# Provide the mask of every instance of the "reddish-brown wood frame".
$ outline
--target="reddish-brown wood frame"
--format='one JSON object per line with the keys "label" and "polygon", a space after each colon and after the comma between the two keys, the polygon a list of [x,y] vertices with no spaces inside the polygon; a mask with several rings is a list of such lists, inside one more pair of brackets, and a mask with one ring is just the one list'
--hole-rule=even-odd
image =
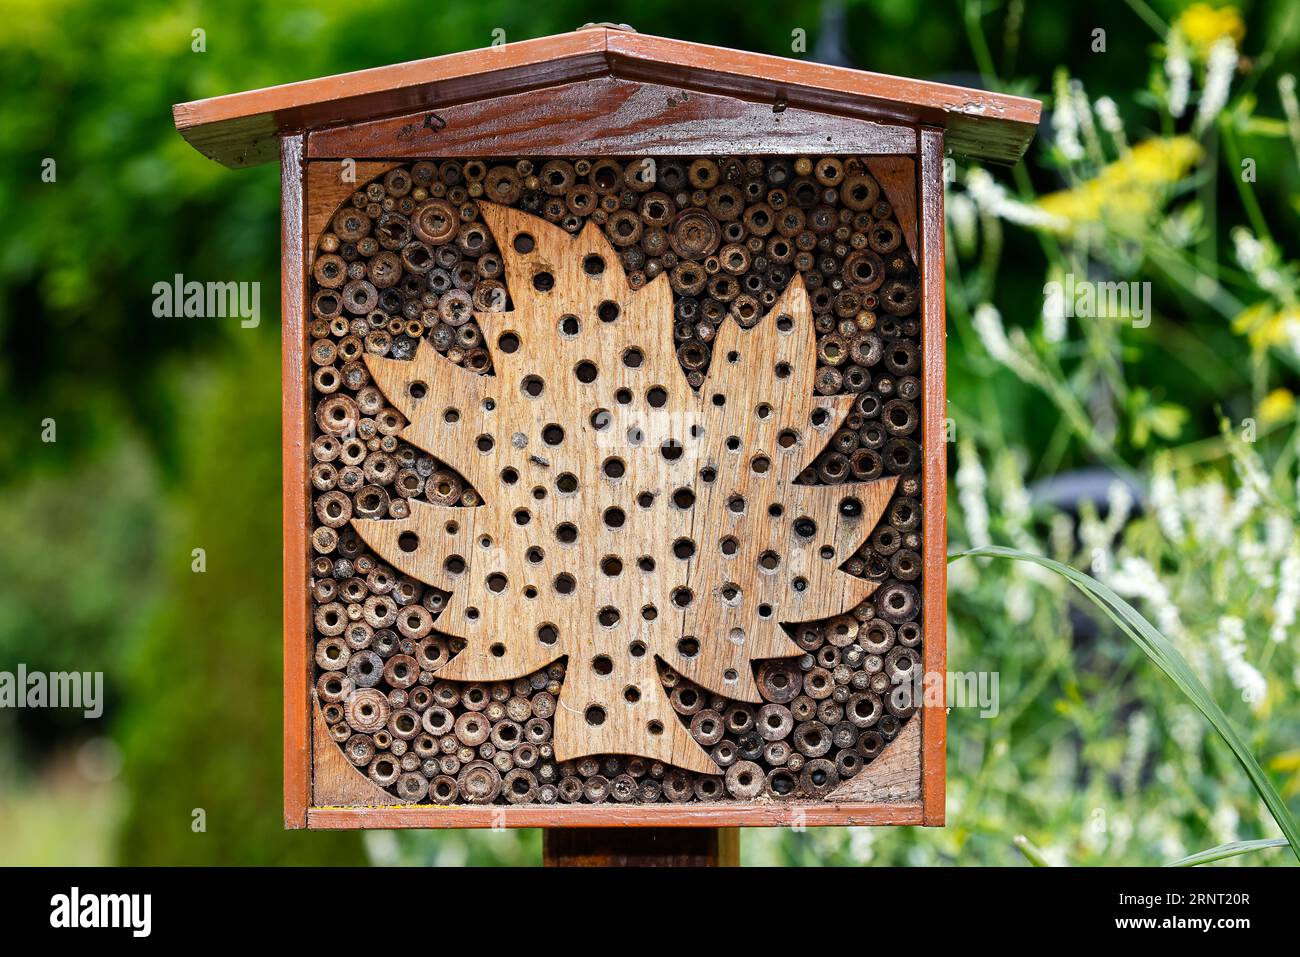
{"label": "reddish-brown wood frame", "polygon": [[[311,716],[313,687],[310,675],[308,472],[310,425],[306,387],[305,295],[309,252],[307,157],[338,152],[337,148],[312,149],[315,135],[330,144],[357,142],[347,129],[282,135],[282,283],[284,547],[284,820],[288,828],[501,827],[709,827],[855,825],[942,825],[944,821],[946,710],[943,700],[921,703],[920,800],[904,803],[723,803],[719,804],[321,807],[312,805]],[[945,357],[943,179],[944,133],[939,128],[895,127],[889,138],[905,130],[915,147],[922,290],[923,414],[923,661],[926,677],[942,689],[946,672],[946,542]],[[474,139],[458,138],[448,155],[502,156],[554,151],[542,127],[530,143],[526,130],[514,129],[508,139],[496,135],[489,123]],[[724,130],[715,141],[702,134],[692,145],[696,153],[778,153],[790,151],[786,137],[755,137],[739,150]],[[408,144],[391,139],[405,124],[385,124],[370,157],[392,161],[439,155],[432,143]],[[617,141],[604,141],[605,153],[636,153],[644,143],[618,150]]]}

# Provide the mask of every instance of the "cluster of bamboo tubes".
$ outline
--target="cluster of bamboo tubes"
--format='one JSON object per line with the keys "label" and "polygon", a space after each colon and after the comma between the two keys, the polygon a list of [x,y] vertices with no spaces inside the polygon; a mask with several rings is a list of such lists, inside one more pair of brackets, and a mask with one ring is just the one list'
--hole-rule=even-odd
{"label": "cluster of bamboo tubes", "polygon": [[[314,641],[317,689],[331,735],[354,765],[405,802],[484,803],[743,800],[821,797],[876,757],[914,711],[907,678],[920,668],[920,363],[917,272],[890,204],[862,159],[827,157],[609,158],[425,161],[398,167],[352,194],[319,239],[312,262],[310,338],[315,429],[312,447]],[[436,628],[447,594],[398,574],[371,555],[349,524],[352,518],[405,518],[412,498],[465,508],[479,504],[478,491],[435,457],[402,441],[404,421],[370,380],[363,355],[409,358],[424,338],[450,361],[490,374],[491,358],[473,314],[510,308],[502,260],[477,208],[481,200],[513,205],[577,233],[590,221],[604,229],[635,288],[665,273],[674,293],[674,316],[664,318],[684,374],[694,388],[703,383],[720,323],[758,323],[797,271],[808,289],[816,328],[819,394],[856,394],[852,412],[799,481],[830,484],[899,476],[895,497],[870,539],[843,567],[880,587],[851,614],[801,627],[794,635],[803,657],[763,663],[756,673],[763,704],[728,701],[662,667],[661,678],[683,723],[719,765],[717,775],[701,775],[634,757],[613,755],[556,763],[550,742],[563,661],[509,683],[477,684],[439,681],[438,670],[461,646]]]}

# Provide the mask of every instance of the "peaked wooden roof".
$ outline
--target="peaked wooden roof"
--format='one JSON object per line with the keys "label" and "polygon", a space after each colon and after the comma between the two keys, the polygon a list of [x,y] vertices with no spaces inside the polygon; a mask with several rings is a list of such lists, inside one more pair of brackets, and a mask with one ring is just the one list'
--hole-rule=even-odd
{"label": "peaked wooden roof", "polygon": [[947,147],[954,153],[997,163],[1013,163],[1022,156],[1039,121],[1041,106],[1037,100],[641,34],[627,29],[598,25],[563,34],[174,105],[174,123],[183,137],[204,155],[233,168],[277,160],[279,135],[533,90],[586,79],[615,77],[836,114],[945,128]]}

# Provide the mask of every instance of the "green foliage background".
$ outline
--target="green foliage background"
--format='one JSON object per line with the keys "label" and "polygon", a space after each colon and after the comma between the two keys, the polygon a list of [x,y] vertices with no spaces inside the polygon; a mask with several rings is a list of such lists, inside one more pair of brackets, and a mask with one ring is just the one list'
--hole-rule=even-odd
{"label": "green foliage background", "polygon": [[[792,29],[806,29],[810,51],[836,31],[833,10],[818,3],[648,2],[302,3],[0,0],[0,210],[0,383],[7,413],[0,458],[0,669],[105,671],[108,711],[94,724],[64,712],[0,712],[0,862],[247,863],[532,863],[538,856],[537,834],[289,834],[280,827],[278,177],[273,165],[235,172],[205,160],[173,131],[171,103],[483,46],[500,27],[511,40],[562,32],[593,20],[627,21],[644,32],[790,55]],[[1017,863],[1012,836],[1026,832],[1063,861],[1153,863],[1227,838],[1273,836],[1228,758],[1213,742],[1175,738],[1170,726],[1182,703],[1109,628],[1079,643],[1064,594],[1020,573],[985,567],[954,586],[951,660],[962,667],[1000,670],[1005,709],[996,721],[955,710],[950,727],[951,826],[943,832],[765,832],[746,835],[746,859],[758,862]],[[1120,368],[1128,389],[1109,389],[1108,457],[1038,382],[993,363],[971,314],[982,303],[1000,304],[1008,326],[1033,329],[1046,268],[1063,261],[1057,238],[1009,226],[993,250],[988,225],[971,259],[950,262],[950,389],[955,421],[995,479],[1008,468],[1019,483],[1098,461],[1142,473],[1165,451],[1195,448],[1194,464],[1232,471],[1219,440],[1219,416],[1249,416],[1272,387],[1295,386],[1295,363],[1236,334],[1212,293],[1183,281],[1154,250],[1127,260],[1118,275],[1153,281],[1160,320],[1153,328],[1082,335],[1050,354],[1057,389],[1094,410],[1101,368]],[[1118,103],[1133,140],[1175,130],[1158,112],[1161,30],[1186,4],[879,1],[844,4],[841,48],[848,63],[876,71],[989,85],[1050,99],[1058,66]],[[235,320],[155,319],[152,285],[180,273],[188,279],[261,282],[263,323],[246,331]],[[1261,176],[1250,192],[1283,249],[1295,253],[1297,160],[1286,137],[1243,121],[1235,145],[1257,159]],[[1245,5],[1252,97],[1230,108],[1280,116],[1275,76],[1296,66],[1298,36],[1282,2]],[[1174,187],[1174,194],[1201,204],[1196,269],[1231,257],[1230,226],[1253,220],[1249,201],[1216,170],[1219,146]],[[1297,708],[1290,648],[1275,656],[1268,713],[1232,712],[1295,799]],[[1077,182],[1045,126],[1025,165],[1000,180],[1023,199]],[[1283,486],[1294,467],[1294,411],[1261,447]],[[1131,822],[1125,839],[1088,837],[1099,812]],[[1031,611],[1022,623],[1007,620],[1007,588],[1026,589]],[[1134,755],[1132,714],[1148,714],[1146,744]],[[994,538],[1014,531],[991,494]],[[1050,515],[1039,512],[1025,532],[1045,541]],[[1237,283],[1241,306],[1269,292]],[[191,572],[191,549],[206,550],[207,572]],[[1107,52],[1090,51],[1094,28],[1107,29]],[[57,443],[39,441],[46,419],[57,423]],[[1165,557],[1156,566],[1176,577],[1181,560]],[[47,159],[57,163],[55,183],[40,177]],[[192,51],[193,30],[203,29],[206,51]],[[192,830],[195,809],[206,814],[206,831]],[[970,538],[955,518],[954,539]]]}

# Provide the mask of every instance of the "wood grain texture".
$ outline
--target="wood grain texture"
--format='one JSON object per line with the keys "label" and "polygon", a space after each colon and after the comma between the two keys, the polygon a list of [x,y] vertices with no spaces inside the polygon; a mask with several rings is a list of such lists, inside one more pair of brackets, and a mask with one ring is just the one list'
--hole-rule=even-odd
{"label": "wood grain texture", "polygon": [[607,56],[614,76],[661,82],[767,102],[783,101],[790,106],[831,113],[927,125],[948,130],[948,147],[960,154],[997,163],[1014,163],[1024,153],[1040,118],[1041,104],[1033,99],[750,52],[612,29],[607,35]]}
{"label": "wood grain texture", "polygon": [[376,785],[360,770],[348,761],[335,741],[331,739],[319,702],[315,701],[312,706],[313,718],[313,737],[312,800],[313,806],[391,806],[399,803],[395,797]]}
{"label": "wood grain texture", "polygon": [[866,804],[913,803],[921,799],[920,775],[921,763],[921,733],[919,720],[909,720],[894,740],[887,745],[883,752],[854,777],[840,784],[826,799],[832,802],[850,802]]}
{"label": "wood grain texture", "polygon": [[341,161],[315,161],[307,161],[306,181],[307,185],[306,220],[308,246],[306,266],[309,270],[317,254],[320,237],[329,228],[331,220],[340,207],[356,190],[400,164],[393,161],[368,162],[358,160],[353,168],[353,182],[343,177],[345,167]]}
{"label": "wood grain texture", "polygon": [[308,814],[308,826],[314,829],[473,828],[572,827],[626,828],[631,827],[774,827],[921,825],[924,820],[920,803],[871,805],[823,803],[740,803],[714,804],[696,803],[643,805],[631,804],[603,804],[488,806],[463,805],[451,806],[424,805],[387,808],[312,808]]}
{"label": "wood grain texture", "polygon": [[307,824],[306,810],[310,801],[310,636],[307,582],[309,551],[307,540],[308,518],[308,450],[306,340],[304,332],[306,275],[304,253],[303,136],[285,136],[281,142],[282,272],[281,282],[282,360],[283,580],[283,626],[284,816],[286,828],[300,828]]}
{"label": "wood grain texture", "polygon": [[[656,658],[697,684],[728,698],[761,703],[750,662],[802,654],[782,627],[847,613],[873,593],[877,585],[839,570],[875,527],[898,480],[811,486],[794,481],[827,443],[854,402],[854,396],[816,397],[813,315],[800,277],[752,329],[726,322],[717,333],[714,362],[699,393],[687,387],[670,340],[672,296],[666,275],[633,293],[609,241],[593,223],[576,237],[535,216],[484,202],[480,208],[502,254],[514,310],[474,314],[492,352],[494,375],[485,377],[449,362],[423,340],[413,361],[365,356],[376,385],[409,422],[400,437],[454,466],[485,498],[480,508],[448,508],[411,498],[409,519],[352,520],[353,527],[381,558],[405,574],[451,593],[436,627],[469,643],[437,676],[452,681],[500,681],[525,676],[563,655],[569,659],[555,720],[554,754],[559,762],[591,754],[634,754],[701,773],[720,773],[711,758],[689,735],[660,685]],[[576,332],[565,334],[561,316],[573,316]]]}
{"label": "wood grain texture", "polygon": [[[946,560],[947,448],[945,440],[946,395],[945,250],[943,161],[946,141],[941,130],[927,129],[921,131],[920,182],[921,210],[921,235],[923,422],[923,510],[925,517],[923,532],[923,666],[928,681],[937,681],[941,689],[946,689],[946,647],[947,619]],[[941,690],[939,703],[925,703],[922,708],[922,786],[926,825],[942,826],[945,821],[946,743],[946,701]]]}
{"label": "wood grain texture", "polygon": [[546,829],[543,840],[543,865],[550,867],[735,867],[740,865],[740,842],[738,828],[647,828],[631,831],[591,828]]}
{"label": "wood grain texture", "polygon": [[865,164],[872,175],[879,183],[886,198],[893,208],[895,218],[903,234],[905,243],[914,263],[920,264],[917,218],[917,186],[915,161],[909,156],[877,156],[865,158]]}
{"label": "wood grain texture", "polygon": [[308,158],[462,156],[523,154],[569,156],[579,143],[584,152],[598,154],[696,155],[753,153],[761,142],[763,152],[887,154],[916,152],[916,131],[910,127],[793,108],[775,112],[771,105],[662,85],[604,77],[432,110],[312,131],[308,141]]}
{"label": "wood grain texture", "polygon": [[245,167],[271,161],[277,133],[302,131],[462,102],[608,74],[602,31],[579,31],[560,35],[478,49],[178,104],[173,107],[174,123],[182,136],[203,154],[229,167]]}
{"label": "wood grain texture", "polygon": [[200,152],[229,166],[246,166],[273,160],[275,135],[356,123],[386,116],[430,110],[605,76],[674,86],[767,104],[858,118],[947,128],[950,148],[973,158],[1012,164],[1023,154],[1038,122],[1042,105],[1030,99],[603,28],[598,28],[180,104],[172,108],[177,129]]}

